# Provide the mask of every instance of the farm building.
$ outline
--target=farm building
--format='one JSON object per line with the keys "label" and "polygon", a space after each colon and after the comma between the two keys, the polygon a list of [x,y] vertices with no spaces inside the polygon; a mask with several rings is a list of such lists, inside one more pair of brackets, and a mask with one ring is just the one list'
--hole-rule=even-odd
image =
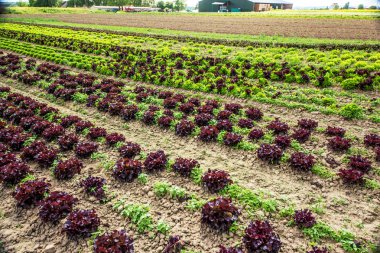
{"label": "farm building", "polygon": [[289,2],[281,0],[221,0],[200,0],[199,3],[199,12],[242,12],[257,11],[255,12],[262,11],[268,11],[272,9],[292,9],[293,4]]}

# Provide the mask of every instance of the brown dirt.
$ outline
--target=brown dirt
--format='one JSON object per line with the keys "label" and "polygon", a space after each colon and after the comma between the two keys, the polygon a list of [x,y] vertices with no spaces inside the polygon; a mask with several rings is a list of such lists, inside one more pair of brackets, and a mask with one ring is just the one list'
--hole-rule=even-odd
{"label": "brown dirt", "polygon": [[[364,238],[375,240],[379,232],[379,199],[377,194],[360,189],[349,189],[337,182],[322,180],[306,174],[298,174],[283,165],[275,166],[268,165],[258,160],[255,154],[234,150],[213,144],[207,145],[194,139],[177,137],[170,132],[163,132],[160,128],[146,126],[137,122],[128,123],[128,130],[122,127],[124,122],[114,117],[110,117],[93,110],[86,109],[86,115],[79,115],[89,119],[110,130],[124,133],[128,140],[137,142],[150,151],[162,149],[173,158],[178,156],[183,157],[197,159],[203,168],[218,169],[224,169],[230,172],[233,178],[242,185],[254,190],[263,190],[277,198],[285,198],[303,208],[315,202],[318,196],[322,196],[326,205],[326,213],[318,217],[327,222],[337,229],[345,227]],[[286,227],[286,220],[280,221],[274,220],[276,228],[280,233],[285,244],[284,252],[302,252],[306,244],[299,230]],[[204,242],[204,236],[197,220],[197,214],[190,216],[186,212],[184,216],[185,223],[175,227],[181,232],[194,242]],[[54,105],[64,112],[75,114],[73,110],[83,113],[83,107],[70,103],[65,103],[64,107]],[[361,135],[368,130],[368,122],[352,122],[352,129],[357,134]],[[290,122],[296,122],[296,118],[292,112],[284,109],[275,113],[270,113],[270,116],[281,115],[288,118]],[[312,115],[307,115],[317,119],[322,127],[331,124],[331,118],[318,114]],[[196,244],[195,249],[203,250],[203,252],[212,252],[209,247]],[[171,201],[160,204],[152,204],[154,208],[162,206],[169,208]],[[178,185],[199,192],[202,191],[185,183]],[[12,82],[7,84],[25,90],[26,86]],[[40,93],[38,89],[28,88],[28,95]],[[175,217],[182,217],[183,212],[180,206],[176,203],[178,210]],[[336,199],[345,199],[347,203],[343,206],[335,203]],[[189,221],[193,224],[186,231],[180,230],[187,226]],[[335,123],[344,124],[337,117]],[[358,223],[363,223],[364,228],[358,228]],[[165,219],[171,214],[163,212]],[[121,187],[122,192],[125,193],[126,189]],[[140,201],[148,201],[155,202],[151,200],[144,199]],[[178,221],[169,221],[176,225]],[[295,246],[294,238],[297,238]],[[173,182],[171,178],[167,181]],[[337,248],[335,252],[340,252]]]}
{"label": "brown dirt", "polygon": [[[32,14],[21,16],[27,18],[47,18],[67,22],[90,24],[124,26],[134,27],[157,28],[189,31],[234,34],[263,35],[279,35],[293,37],[310,37],[319,38],[380,40],[380,20],[334,19],[292,18],[275,18],[241,17],[182,15],[155,15],[133,14],[120,14],[111,16],[111,14]],[[20,15],[14,14],[5,17],[20,17]]]}

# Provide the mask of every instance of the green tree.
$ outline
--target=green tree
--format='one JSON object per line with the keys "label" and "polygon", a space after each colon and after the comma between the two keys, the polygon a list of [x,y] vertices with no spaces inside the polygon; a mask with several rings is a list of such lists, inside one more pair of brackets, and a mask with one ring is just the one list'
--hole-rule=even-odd
{"label": "green tree", "polygon": [[369,9],[375,9],[376,11],[377,7],[373,5],[374,6],[370,6]]}
{"label": "green tree", "polygon": [[173,10],[173,2],[166,2],[165,5],[165,9],[168,9]]}
{"label": "green tree", "polygon": [[349,9],[349,4],[351,3],[348,2],[346,3],[345,3],[342,9]]}
{"label": "green tree", "polygon": [[185,9],[186,6],[184,0],[175,0],[174,3],[174,8],[176,11],[180,11]]}
{"label": "green tree", "polygon": [[358,7],[358,9],[364,9],[364,5],[363,4],[359,4]]}
{"label": "green tree", "polygon": [[162,12],[165,8],[165,2],[161,0],[157,2],[157,4],[156,5],[158,9],[159,7],[161,11],[162,9]]}
{"label": "green tree", "polygon": [[333,7],[334,10],[338,10],[340,8],[338,4],[335,4]]}

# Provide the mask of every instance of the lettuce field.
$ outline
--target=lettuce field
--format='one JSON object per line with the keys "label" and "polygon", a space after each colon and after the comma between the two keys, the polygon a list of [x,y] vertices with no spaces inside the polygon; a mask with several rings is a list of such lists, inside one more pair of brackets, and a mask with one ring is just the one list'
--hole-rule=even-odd
{"label": "lettuce field", "polygon": [[[35,14],[36,21],[32,22],[31,15],[19,14],[5,17],[0,24],[0,193],[0,252],[63,252],[128,253],[136,252],[173,253],[253,253],[302,252],[307,253],[380,252],[380,50],[379,33],[372,29],[376,18],[330,17],[329,34],[315,30],[305,31],[294,26],[282,35],[294,37],[272,37],[276,30],[252,37],[243,29],[223,39],[219,29],[201,35],[196,31],[171,23],[172,34],[158,23],[162,14]],[[185,18],[220,25],[220,19],[230,22],[239,17],[174,14],[162,20]],[[348,27],[351,22],[361,23],[368,30],[355,34],[346,29],[332,31],[334,22]],[[269,24],[277,29],[273,17],[251,17],[244,15],[238,19]],[[316,28],[325,19],[287,16],[286,19],[315,23]],[[119,25],[144,18],[146,23],[125,28],[113,23],[120,21]],[[99,16],[106,17],[112,23],[101,22]]]}

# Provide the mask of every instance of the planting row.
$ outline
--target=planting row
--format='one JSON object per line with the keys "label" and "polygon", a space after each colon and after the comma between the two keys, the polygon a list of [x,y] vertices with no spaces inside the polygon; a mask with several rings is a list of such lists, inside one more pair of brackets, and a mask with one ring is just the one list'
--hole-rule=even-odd
{"label": "planting row", "polygon": [[[228,174],[220,172],[208,172],[201,178],[206,188],[213,192],[219,191],[227,186],[232,181],[228,178]],[[120,175],[119,179],[125,180],[129,180],[134,177],[131,172],[135,165],[141,170],[141,165],[137,166],[139,161],[132,162],[131,164],[132,160],[126,159],[122,159],[117,163],[113,173],[116,175]],[[165,169],[167,161],[163,153],[157,152],[149,155],[144,163],[144,167],[149,171],[150,167],[153,171],[157,169],[160,170]],[[190,175],[193,169],[197,166],[197,162],[185,159],[177,159],[175,163],[172,166],[173,170],[178,172],[182,175]],[[202,209],[202,213],[206,212],[207,214],[206,208],[210,209],[209,205],[215,208],[221,212],[228,210],[229,213],[231,208],[235,208],[230,201],[229,206],[225,206],[227,200],[222,198],[206,204]],[[23,98],[17,95],[8,95],[8,99],[19,105],[22,107],[36,106],[31,100],[26,100],[29,102],[23,102]],[[214,224],[216,218],[210,217],[208,219],[206,214],[203,214],[204,218],[202,218],[203,222],[208,223],[212,220],[210,227],[216,226],[228,227],[231,223],[230,218],[226,221],[222,219],[217,226]],[[6,114],[7,119],[17,122],[18,117],[27,111],[28,109],[23,110],[25,111],[19,111],[19,115],[14,111],[13,115]],[[75,122],[75,117],[67,116],[61,120],[61,124],[69,127],[71,121]],[[87,131],[86,130],[88,138],[94,138],[94,132],[99,132],[92,128]],[[120,148],[120,152],[125,155],[129,156],[131,151],[126,151],[130,148]],[[306,233],[311,226],[317,224],[314,222],[312,222],[308,225],[304,226],[300,224],[301,227],[305,228]],[[335,240],[347,240],[347,234],[343,237],[336,235]],[[38,112],[43,115],[49,110],[41,108]],[[54,117],[50,114],[49,118],[57,120],[60,120],[59,115],[55,115]],[[344,246],[348,248],[353,247],[357,247],[355,243],[353,244],[347,244]],[[247,248],[251,247],[249,243],[247,244],[243,238],[243,241]],[[216,204],[220,203],[224,203],[223,208]],[[22,123],[23,119],[21,119],[19,124],[25,126]],[[214,214],[219,217],[224,215],[218,214]],[[71,123],[77,126],[79,121],[75,123]],[[125,173],[127,168],[129,172],[128,172],[127,176]],[[312,215],[307,211],[303,211],[309,215]],[[268,241],[271,236],[268,235]],[[13,111],[11,109],[7,112]],[[306,214],[302,214],[301,217]],[[7,106],[11,108],[13,107]],[[33,132],[33,126],[32,129]]]}
{"label": "planting row", "polygon": [[[228,146],[234,146],[247,150],[257,150],[259,158],[274,163],[279,162],[283,157],[284,150],[291,146],[294,150],[305,150],[297,145],[308,140],[312,132],[318,125],[316,121],[309,119],[301,119],[298,123],[298,127],[291,136],[286,135],[289,129],[289,125],[277,119],[264,126],[271,131],[265,134],[260,128],[252,128],[255,120],[257,125],[263,114],[258,108],[248,108],[244,113],[246,117],[239,118],[242,113],[243,106],[239,104],[224,104],[224,110],[218,109],[222,106],[216,100],[208,100],[203,104],[200,99],[188,98],[182,94],[155,90],[138,87],[131,91],[126,88],[125,84],[111,79],[96,80],[94,76],[62,74],[56,79],[48,73],[54,71],[64,71],[57,66],[45,64],[36,65],[35,61],[31,60],[25,61],[27,69],[37,69],[37,72],[21,72],[14,75],[9,70],[22,62],[18,56],[8,55],[2,58],[6,63],[12,63],[4,74],[10,75],[21,80],[27,84],[35,83],[42,78],[51,82],[43,84],[47,91],[56,97],[66,100],[72,100],[92,106],[103,112],[107,112],[113,115],[119,115],[127,121],[138,118],[148,125],[156,124],[163,128],[172,128],[178,136],[198,135],[199,139],[205,142],[219,141]],[[348,157],[350,169],[341,169],[338,174],[347,182],[363,183],[365,174],[371,171],[371,160],[358,155]],[[316,158],[308,153],[297,152],[288,157],[291,167],[316,173],[323,177],[327,177],[328,171],[320,171],[321,167],[316,165]],[[351,146],[351,140],[344,138],[345,130],[338,127],[328,127],[325,131],[326,136],[332,136],[328,141],[328,147],[336,152],[348,150]],[[379,160],[379,135],[370,134],[365,137],[365,144],[369,147],[374,147]],[[366,179],[367,184],[372,181],[371,187],[377,188],[376,181]],[[355,165],[359,161],[366,164],[363,168]],[[247,141],[243,139],[244,133],[248,134]],[[296,159],[303,161],[303,165],[295,162]],[[258,141],[262,145],[254,144],[250,141]],[[269,145],[272,141],[276,145]],[[234,126],[234,122],[239,126]],[[130,99],[134,99],[133,103]]]}
{"label": "planting row", "polygon": [[[20,42],[14,40],[6,39],[0,37],[0,47],[9,50],[41,59],[88,70],[92,69],[97,72],[103,74],[132,78],[138,81],[143,81],[152,82],[156,84],[178,87],[206,92],[217,92],[218,89],[211,91],[201,85],[186,85],[187,79],[185,74],[178,75],[179,78],[184,79],[180,82],[172,83],[164,83],[168,76],[160,74],[165,68],[154,73],[144,74],[137,73],[135,67],[127,73],[122,74],[119,62],[113,59],[85,54],[80,54],[69,51],[57,49]],[[269,103],[290,108],[303,108],[312,111],[316,110],[328,114],[337,114],[349,119],[354,118],[361,119],[368,118],[377,123],[379,119],[379,114],[377,109],[378,99],[371,102],[365,103],[366,108],[369,104],[368,110],[364,110],[363,105],[358,105],[354,103],[348,103],[336,104],[336,100],[328,95],[335,93],[332,91],[318,95],[311,99],[304,99],[305,96],[309,96],[310,91],[303,95],[297,94],[289,95],[285,95],[283,100],[280,93],[275,87],[268,86],[269,94],[264,94],[255,86],[247,85],[253,87],[254,92],[249,91],[246,95],[251,98],[260,102]],[[352,96],[352,101],[364,101],[370,98],[358,95]],[[238,96],[232,88],[231,92]],[[155,78],[161,79],[154,82]],[[243,89],[239,88],[236,90],[243,91]],[[174,75],[173,71],[169,76]],[[290,102],[295,99],[297,102]],[[207,81],[207,85],[211,84]]]}
{"label": "planting row", "polygon": [[[328,87],[339,82],[344,89],[357,89],[370,90],[379,86],[380,55],[374,52],[337,50],[329,51],[291,49],[287,48],[236,48],[210,46],[205,50],[189,44],[179,45],[172,42],[156,40],[149,38],[134,37],[58,28],[52,28],[6,23],[0,28],[0,36],[45,45],[89,53],[101,54],[113,57],[119,66],[116,70],[109,67],[107,71],[111,71],[120,76],[128,76],[135,79],[144,76],[149,76],[146,80],[154,83],[159,82],[165,85],[177,85],[185,81],[184,87],[196,87],[203,90],[246,97],[253,93],[251,79],[257,79],[264,83],[268,80],[304,84],[311,83],[319,87]],[[98,67],[96,61],[92,68]],[[230,57],[223,56],[232,53]],[[130,70],[135,70],[132,76]]]}
{"label": "planting row", "polygon": [[[284,42],[283,39],[281,41],[270,38],[256,37],[256,41],[252,41],[239,39],[223,39],[199,37],[194,36],[168,35],[153,33],[149,30],[149,33],[140,32],[107,30],[84,27],[65,26],[61,25],[40,24],[34,23],[32,24],[35,26],[57,28],[66,28],[77,31],[81,31],[98,32],[98,33],[128,36],[159,39],[157,40],[172,41],[176,44],[179,42],[187,43],[191,45],[194,44],[198,47],[203,48],[201,47],[212,45],[220,45],[238,47],[282,47],[308,49],[306,48],[325,50],[341,49],[354,50],[379,50],[380,44],[366,41],[338,40],[330,41],[332,40],[325,40],[311,41],[308,37],[308,41],[304,40],[295,40]],[[28,22],[16,22],[9,18],[4,21],[6,22],[20,24],[28,24]]]}

